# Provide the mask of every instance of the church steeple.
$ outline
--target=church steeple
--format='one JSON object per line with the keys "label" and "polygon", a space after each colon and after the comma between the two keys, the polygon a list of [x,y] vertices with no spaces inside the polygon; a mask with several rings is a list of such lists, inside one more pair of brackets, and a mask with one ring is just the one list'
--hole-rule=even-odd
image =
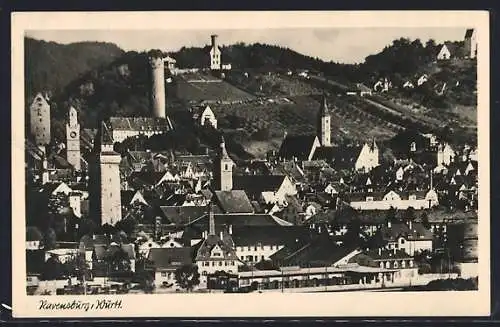
{"label": "church steeple", "polygon": [[233,187],[233,179],[232,174],[233,162],[229,156],[226,149],[225,145],[224,136],[221,137],[220,150],[216,164],[216,168],[214,172],[215,181],[217,190],[226,191],[231,191]]}
{"label": "church steeple", "polygon": [[328,107],[326,95],[323,93],[322,99],[322,103],[319,111],[318,124],[318,136],[320,140],[321,146],[326,147],[331,147],[331,118]]}
{"label": "church steeple", "polygon": [[80,140],[80,125],[78,122],[78,117],[77,112],[75,108],[71,106],[68,112],[68,121],[66,125],[66,149],[67,161],[73,166],[75,170],[79,171],[81,168]]}

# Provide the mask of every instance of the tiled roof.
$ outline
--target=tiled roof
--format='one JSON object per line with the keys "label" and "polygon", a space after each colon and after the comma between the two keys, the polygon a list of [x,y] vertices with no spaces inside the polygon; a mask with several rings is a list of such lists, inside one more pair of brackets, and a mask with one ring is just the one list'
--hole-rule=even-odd
{"label": "tiled roof", "polygon": [[278,155],[280,158],[293,159],[294,157],[299,160],[303,160],[307,159],[312,149],[314,142],[316,138],[316,135],[292,135],[286,137],[283,141],[279,150]]}
{"label": "tiled roof", "polygon": [[206,214],[208,209],[206,207],[196,206],[161,206],[160,208],[163,213],[167,219],[173,223],[178,226],[183,226],[189,224],[198,219]]}
{"label": "tiled roof", "polygon": [[224,214],[225,213],[253,213],[254,211],[253,207],[244,190],[232,190],[230,191],[215,191],[214,199]]}
{"label": "tiled roof", "polygon": [[[202,243],[197,252],[196,261],[211,260],[217,260],[215,259],[224,260],[239,260],[234,249],[234,243],[231,236],[225,233],[222,240],[218,235],[208,235],[206,239]],[[222,256],[216,258],[211,256],[211,251],[215,246],[219,246],[221,248],[222,252],[221,251]]]}
{"label": "tiled roof", "polygon": [[165,174],[165,172],[142,171],[141,171],[139,172],[133,172],[129,177],[129,181],[134,184],[141,185],[148,185],[153,186],[157,184]]}
{"label": "tiled roof", "polygon": [[149,250],[148,258],[156,270],[166,270],[175,269],[183,265],[193,263],[193,257],[192,248],[188,247],[181,247],[179,248],[153,248]]}
{"label": "tiled roof", "polygon": [[236,246],[242,246],[273,245],[284,245],[294,243],[298,239],[308,238],[309,232],[308,228],[301,226],[238,226],[233,228],[232,237]]}
{"label": "tiled roof", "polygon": [[336,262],[356,250],[358,246],[340,246],[336,244],[335,240],[325,236],[322,236],[315,240],[311,241],[308,245],[303,247],[294,253],[285,258],[282,262],[283,266],[320,267],[331,266]]}
{"label": "tiled roof", "polygon": [[[227,226],[232,225],[234,228],[238,226],[280,226],[291,225],[291,224],[271,215],[265,214],[215,214],[214,217],[216,226]],[[195,227],[201,231],[204,230],[208,230],[208,215],[206,214],[189,225]]]}
{"label": "tiled roof", "polygon": [[392,223],[390,229],[387,225],[383,225],[380,230],[384,239],[390,241],[395,241],[400,236],[402,236],[409,240],[433,240],[433,233],[425,228],[421,223],[413,222],[411,230],[408,225],[403,223]]}
{"label": "tiled roof", "polygon": [[261,193],[266,191],[271,192],[277,191],[283,183],[286,176],[282,175],[249,175],[245,176],[233,176],[233,188],[239,190],[243,190],[253,199],[257,199],[260,197]]}
{"label": "tiled roof", "polygon": [[363,253],[367,255],[374,260],[378,260],[399,259],[411,259],[411,256],[407,254],[404,250],[397,250],[397,251],[384,249],[379,252],[379,251],[375,249]]}
{"label": "tiled roof", "polygon": [[170,129],[170,125],[167,119],[163,118],[155,117],[109,117],[110,128],[113,130],[136,131],[167,131]]}

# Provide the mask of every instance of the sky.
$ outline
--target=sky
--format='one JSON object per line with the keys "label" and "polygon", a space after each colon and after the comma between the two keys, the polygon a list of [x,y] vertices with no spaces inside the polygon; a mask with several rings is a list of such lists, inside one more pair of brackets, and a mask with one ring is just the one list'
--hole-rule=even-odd
{"label": "sky", "polygon": [[83,41],[98,41],[114,43],[126,51],[141,51],[153,49],[159,49],[166,52],[177,51],[183,46],[202,46],[210,44],[210,34],[217,34],[219,45],[228,45],[240,42],[249,44],[257,42],[287,47],[300,53],[325,60],[343,63],[358,63],[363,62],[366,56],[377,53],[394,40],[404,36],[413,40],[418,38],[424,43],[431,38],[438,42],[463,40],[467,27],[415,28],[377,28],[336,28],[262,29],[188,30],[39,30],[26,31],[26,36],[47,41],[52,41],[64,44]]}

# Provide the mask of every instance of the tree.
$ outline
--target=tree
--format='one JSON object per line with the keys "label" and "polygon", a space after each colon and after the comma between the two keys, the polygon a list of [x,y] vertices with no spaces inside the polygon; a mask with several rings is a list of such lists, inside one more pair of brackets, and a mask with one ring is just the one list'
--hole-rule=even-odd
{"label": "tree", "polygon": [[195,286],[199,285],[200,281],[200,277],[197,266],[193,264],[186,264],[175,270],[174,275],[175,273],[175,278],[176,282],[181,288],[185,289],[189,292],[192,291]]}
{"label": "tree", "polygon": [[408,221],[413,221],[415,218],[415,209],[411,206],[407,208],[404,215],[404,219]]}
{"label": "tree", "polygon": [[65,275],[65,267],[55,255],[52,255],[52,256],[48,258],[43,267],[43,269],[41,277],[42,280],[53,280],[62,279]]}
{"label": "tree", "polygon": [[423,226],[427,229],[429,229],[431,226],[429,221],[428,214],[425,212],[424,211],[421,215],[421,219]]}
{"label": "tree", "polygon": [[44,236],[44,246],[46,250],[49,250],[55,248],[57,237],[55,232],[53,228],[49,228],[45,231]]}

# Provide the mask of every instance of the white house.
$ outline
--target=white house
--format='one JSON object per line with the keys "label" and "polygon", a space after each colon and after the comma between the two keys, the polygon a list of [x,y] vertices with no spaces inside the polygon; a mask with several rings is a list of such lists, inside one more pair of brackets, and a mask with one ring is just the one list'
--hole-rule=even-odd
{"label": "white house", "polygon": [[210,125],[216,129],[217,127],[217,120],[214,113],[208,104],[207,106],[195,108],[194,109],[193,119],[201,126],[206,126]]}
{"label": "white house", "polygon": [[375,141],[372,141],[371,144],[365,143],[362,148],[358,157],[355,164],[355,169],[358,170],[370,171],[372,169],[379,166],[379,149]]}
{"label": "white house", "polygon": [[428,81],[428,77],[427,74],[422,74],[424,75],[420,76],[417,82],[417,85],[420,86],[427,82]]}
{"label": "white house", "polygon": [[464,39],[464,48],[466,56],[467,57],[472,59],[477,57],[477,39],[476,30],[474,29],[467,29],[466,32]]}
{"label": "white house", "polygon": [[402,193],[392,190],[386,193],[387,194],[373,193],[359,194],[353,193],[348,196],[351,197],[350,206],[358,210],[387,210],[392,207],[396,209],[403,210],[407,209],[410,207],[417,209],[431,208],[439,205],[438,196],[435,190],[432,189],[427,192],[416,191],[414,192]]}
{"label": "white house", "polygon": [[437,165],[443,165],[448,166],[454,160],[455,156],[455,152],[453,148],[447,143],[443,144],[438,145],[437,154]]}
{"label": "white house", "polygon": [[413,256],[418,252],[427,250],[432,252],[433,248],[433,233],[425,228],[422,224],[410,221],[406,223],[399,223],[395,224],[389,223],[381,227],[382,234],[387,242],[386,248],[390,250],[404,250],[408,255]]}
{"label": "white house", "polygon": [[450,59],[452,55],[450,50],[446,44],[443,44],[443,45],[440,50],[437,56],[437,59],[440,60],[445,60]]}
{"label": "white house", "polygon": [[154,271],[154,283],[157,288],[169,289],[173,291],[179,288],[175,279],[175,271],[184,265],[192,264],[191,247],[175,247],[173,248],[154,248],[149,251],[148,260],[153,264],[148,268]]}

